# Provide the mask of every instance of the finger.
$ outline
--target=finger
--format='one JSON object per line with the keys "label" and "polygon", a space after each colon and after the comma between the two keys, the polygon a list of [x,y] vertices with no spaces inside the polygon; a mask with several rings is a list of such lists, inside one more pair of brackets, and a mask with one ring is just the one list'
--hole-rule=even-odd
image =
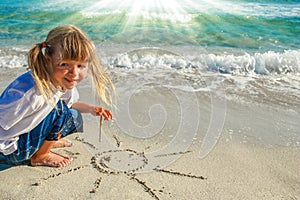
{"label": "finger", "polygon": [[95,112],[96,116],[102,116],[104,111],[104,108],[100,107],[95,107]]}
{"label": "finger", "polygon": [[108,120],[111,119],[112,119],[112,113],[108,110],[106,110],[106,112]]}
{"label": "finger", "polygon": [[109,117],[109,119],[112,119],[113,117],[112,113],[110,113],[112,112],[108,110],[109,115],[108,113]]}
{"label": "finger", "polygon": [[94,107],[94,111],[96,116],[99,116],[101,112],[101,108],[99,107]]}
{"label": "finger", "polygon": [[110,118],[109,112],[105,112],[107,111],[103,112],[103,115],[105,120],[109,120]]}
{"label": "finger", "polygon": [[111,120],[112,118],[112,113],[108,110],[106,110],[102,107],[95,107],[94,111],[95,111],[96,116],[103,116],[104,118],[104,120]]}
{"label": "finger", "polygon": [[110,111],[109,110],[105,110],[103,115],[105,118],[105,120],[108,120],[112,119],[112,115]]}

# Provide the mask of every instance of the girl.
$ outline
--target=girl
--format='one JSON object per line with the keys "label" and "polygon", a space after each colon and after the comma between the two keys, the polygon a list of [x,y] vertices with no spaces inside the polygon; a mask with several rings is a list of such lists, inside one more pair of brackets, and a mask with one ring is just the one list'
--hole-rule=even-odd
{"label": "girl", "polygon": [[76,84],[83,80],[89,71],[96,89],[99,98],[107,104],[111,103],[110,89],[114,89],[113,84],[105,72],[105,68],[100,63],[96,54],[95,46],[85,33],[75,26],[69,25],[59,26],[50,31],[45,42],[36,45],[29,51],[28,58],[28,63],[30,70],[19,77],[6,88],[0,97],[0,158],[5,159],[8,163],[18,164],[30,159],[31,166],[39,166],[62,167],[70,164],[71,158],[57,154],[51,151],[51,148],[71,146],[72,144],[62,137],[80,130],[82,125],[81,113],[90,113],[96,116],[103,116],[106,121],[112,119],[112,114],[109,110],[78,101],[79,96],[76,88]]}

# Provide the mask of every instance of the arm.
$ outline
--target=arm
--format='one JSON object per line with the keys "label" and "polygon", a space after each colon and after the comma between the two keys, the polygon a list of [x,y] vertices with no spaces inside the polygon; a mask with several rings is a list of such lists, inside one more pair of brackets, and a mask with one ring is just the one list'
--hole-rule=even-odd
{"label": "arm", "polygon": [[85,103],[80,101],[75,102],[73,105],[72,103],[72,108],[73,108],[81,112],[82,113],[89,113],[95,116],[96,112],[95,114],[95,106],[90,104]]}
{"label": "arm", "polygon": [[76,101],[71,107],[81,112],[82,113],[89,113],[95,116],[103,116],[104,118],[104,120],[110,120],[112,119],[112,115],[111,111],[105,109],[101,107],[97,107],[97,106],[86,103],[80,101]]}

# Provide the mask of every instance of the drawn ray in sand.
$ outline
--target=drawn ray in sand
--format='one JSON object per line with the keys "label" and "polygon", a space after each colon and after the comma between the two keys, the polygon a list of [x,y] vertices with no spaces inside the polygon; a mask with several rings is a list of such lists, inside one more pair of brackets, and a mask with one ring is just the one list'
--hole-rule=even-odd
{"label": "drawn ray in sand", "polygon": [[51,174],[48,176],[42,179],[37,181],[38,182],[33,183],[32,186],[40,186],[42,183],[42,181],[46,181],[50,179],[56,178],[56,177],[72,173],[84,168],[89,167],[89,165],[83,165],[81,166],[80,166],[66,170],[63,170],[59,172]]}
{"label": "drawn ray in sand", "polygon": [[95,193],[96,191],[100,186],[100,185],[102,178],[101,177],[97,179],[94,184],[94,188],[89,192],[91,193]]}
{"label": "drawn ray in sand", "polygon": [[[145,192],[153,198],[159,200],[159,196],[156,192],[162,192],[162,190],[158,191],[152,188],[144,181],[140,177],[136,177],[137,173],[142,173],[144,168],[149,167],[149,159],[160,159],[173,156],[177,156],[189,153],[192,151],[178,152],[174,152],[153,156],[149,156],[152,158],[147,158],[148,154],[147,156],[144,152],[138,152],[134,150],[130,149],[119,149],[113,150],[103,151],[95,154],[91,159],[90,165],[78,166],[67,170],[61,169],[61,171],[52,174],[33,183],[32,186],[40,186],[42,182],[50,180],[63,175],[69,175],[79,170],[83,169],[87,167],[91,167],[95,169],[100,173],[98,177],[93,181],[93,186],[89,191],[90,195],[102,190],[101,189],[102,178],[100,174],[115,175],[125,175],[130,180],[140,185],[144,192]],[[185,173],[173,170],[162,169],[158,166],[152,168],[152,173],[164,173],[168,174],[172,176],[178,176],[184,178],[189,178],[201,180],[206,180],[207,178],[202,176],[196,175],[189,173]],[[96,146],[84,140],[76,137],[75,140],[79,141],[87,145],[92,148]],[[77,153],[68,152],[72,156],[76,156],[79,154]],[[94,150],[98,150],[95,147]],[[150,164],[150,169],[152,166]]]}
{"label": "drawn ray in sand", "polygon": [[[155,192],[157,191],[146,184],[147,183],[135,175],[148,165],[148,159],[144,152],[140,153],[130,149],[125,149],[123,150],[112,150],[99,153],[92,157],[91,162],[94,168],[96,168],[100,173],[113,174],[113,175],[126,174],[129,179],[139,184],[143,189],[147,193],[155,199],[159,200],[158,196]],[[172,170],[168,170],[157,168],[153,168],[153,173],[165,173],[169,174],[173,176],[177,176],[201,180],[206,180],[207,178],[202,176],[194,175],[190,173],[186,174],[186,173],[179,172]],[[185,152],[177,152],[161,155],[157,155],[164,157],[184,154],[191,152],[189,151]],[[98,188],[100,183],[92,191],[94,194]],[[95,183],[99,180],[98,178]]]}

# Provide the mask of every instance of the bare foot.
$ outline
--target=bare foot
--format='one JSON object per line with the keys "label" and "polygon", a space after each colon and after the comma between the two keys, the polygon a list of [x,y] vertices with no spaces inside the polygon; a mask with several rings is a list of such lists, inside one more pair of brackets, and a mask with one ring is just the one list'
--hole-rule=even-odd
{"label": "bare foot", "polygon": [[55,143],[52,148],[57,148],[66,147],[70,147],[74,145],[71,141],[70,141],[66,139],[62,138],[57,141]]}
{"label": "bare foot", "polygon": [[66,157],[50,151],[47,155],[42,157],[40,156],[33,156],[30,160],[32,166],[40,166],[57,167],[62,167],[66,166],[70,164],[72,160],[72,158]]}

